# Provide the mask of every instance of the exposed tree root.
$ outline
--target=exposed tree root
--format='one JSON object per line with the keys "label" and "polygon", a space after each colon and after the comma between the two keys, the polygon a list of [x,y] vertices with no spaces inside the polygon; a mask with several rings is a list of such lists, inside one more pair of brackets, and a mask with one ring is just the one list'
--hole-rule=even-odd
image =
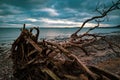
{"label": "exposed tree root", "polygon": [[[73,42],[69,42],[62,45],[60,45],[56,43],[45,41],[38,42],[39,29],[37,28],[33,28],[29,30],[25,29],[25,26],[20,35],[13,44],[11,50],[12,54],[11,52],[13,63],[14,77],[15,77],[19,80],[112,80],[113,76],[116,80],[119,80],[120,78],[113,75],[109,72],[109,73],[102,70],[98,68],[92,69],[95,67],[90,67],[90,68],[83,64],[78,57],[64,47],[63,45],[67,45],[68,44],[73,46],[77,46],[82,48],[97,40],[96,35],[92,35],[93,38],[88,41],[78,45]],[[31,34],[33,29],[37,30],[37,34],[35,35]],[[84,41],[86,41],[85,39]]]}

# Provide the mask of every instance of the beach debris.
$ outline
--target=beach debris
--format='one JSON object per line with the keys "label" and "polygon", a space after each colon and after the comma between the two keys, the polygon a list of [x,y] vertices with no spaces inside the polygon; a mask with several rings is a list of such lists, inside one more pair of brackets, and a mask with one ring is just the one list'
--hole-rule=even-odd
{"label": "beach debris", "polygon": [[[86,55],[89,55],[86,49],[87,48],[85,47],[90,45],[91,47],[91,44],[100,39],[101,39],[106,42],[113,51],[119,55],[120,52],[114,48],[120,49],[120,46],[112,42],[107,40],[105,36],[101,36],[96,34],[90,34],[90,30],[91,31],[99,27],[101,22],[104,22],[105,21],[105,17],[107,17],[109,13],[116,10],[120,10],[120,0],[115,1],[117,2],[112,1],[112,5],[108,7],[107,8],[105,4],[104,3],[103,8],[101,8],[100,3],[98,3],[95,10],[99,15],[95,16],[92,17],[85,20],[82,24],[80,28],[72,34],[71,35],[71,42],[67,44],[69,44],[73,46],[79,47]],[[92,22],[97,24],[94,26],[90,26],[88,27],[92,27],[91,28],[87,30],[87,31],[82,34],[78,34],[88,22]]]}
{"label": "beach debris", "polygon": [[[79,58],[65,47],[67,47],[71,45],[77,46],[84,49],[84,46],[86,46],[95,41],[96,40],[96,36],[91,34],[87,35],[94,37],[94,39],[84,40],[83,43],[82,43],[78,45],[75,44],[70,41],[61,45],[57,43],[52,42],[43,40],[44,41],[38,41],[39,29],[35,27],[31,28],[30,30],[26,29],[25,28],[25,23],[24,26],[20,35],[15,41],[12,45],[11,51],[11,55],[13,63],[13,76],[19,80],[114,80],[118,80],[120,79],[119,76],[98,68],[94,66],[88,66],[84,64],[83,63]],[[32,32],[34,30],[35,30],[36,30],[36,34],[34,36]]]}

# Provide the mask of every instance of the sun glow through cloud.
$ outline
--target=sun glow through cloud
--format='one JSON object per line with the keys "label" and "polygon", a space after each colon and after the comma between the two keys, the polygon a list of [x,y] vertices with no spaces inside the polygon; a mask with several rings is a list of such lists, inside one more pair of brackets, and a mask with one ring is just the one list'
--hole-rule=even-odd
{"label": "sun glow through cloud", "polygon": [[[53,27],[80,27],[82,25],[82,22],[75,22],[75,21],[70,21],[70,20],[62,19],[61,21],[59,18],[58,20],[48,19],[48,18],[41,18],[40,22],[44,23],[44,24],[47,24],[47,25],[49,27],[48,25],[55,25]],[[85,25],[85,27],[93,27],[97,25],[96,23],[88,23]],[[111,26],[107,24],[102,24],[100,26],[104,26],[104,27]],[[61,25],[61,26],[58,26],[57,24]],[[64,26],[64,25],[67,25],[67,26]],[[51,27],[52,27],[52,26]]]}

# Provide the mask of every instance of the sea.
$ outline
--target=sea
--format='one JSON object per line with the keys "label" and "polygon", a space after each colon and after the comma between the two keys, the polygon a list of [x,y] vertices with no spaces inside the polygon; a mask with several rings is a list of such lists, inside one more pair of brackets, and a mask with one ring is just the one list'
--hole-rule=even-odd
{"label": "sea", "polygon": [[[40,32],[39,37],[40,40],[45,39],[62,39],[70,37],[70,35],[76,31],[77,29],[78,31],[78,27],[74,28],[39,28]],[[0,28],[0,43],[10,43],[14,41],[19,36],[21,32],[21,28]],[[114,32],[118,32],[119,31],[120,33],[120,28],[114,27],[116,28],[113,27],[109,28],[111,27],[107,28],[97,28],[91,31],[90,33],[97,34],[106,34]],[[89,28],[84,28],[78,33],[81,34],[82,34],[86,32]],[[33,33],[35,34],[36,32],[34,29]]]}

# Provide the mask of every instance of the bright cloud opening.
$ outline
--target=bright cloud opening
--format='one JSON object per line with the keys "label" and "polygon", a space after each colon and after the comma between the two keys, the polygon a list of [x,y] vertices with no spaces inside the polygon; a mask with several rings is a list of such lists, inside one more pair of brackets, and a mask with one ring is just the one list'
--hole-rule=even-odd
{"label": "bright cloud opening", "polygon": [[59,16],[59,14],[55,9],[49,8],[44,8],[42,9],[41,10],[41,11],[48,12],[50,16]]}
{"label": "bright cloud opening", "polygon": [[29,18],[25,20],[28,20],[26,21],[36,22],[37,20],[38,19]]}
{"label": "bright cloud opening", "polygon": [[[83,22],[78,22],[72,21],[65,19],[61,19],[57,20],[46,18],[41,18],[39,21],[45,24],[47,28],[48,27],[50,26],[54,27],[52,26],[57,27],[80,27],[81,26]],[[93,27],[97,25],[98,24],[90,22],[86,24],[85,27]],[[103,26],[106,27],[111,25],[106,24],[102,24],[99,26]]]}

